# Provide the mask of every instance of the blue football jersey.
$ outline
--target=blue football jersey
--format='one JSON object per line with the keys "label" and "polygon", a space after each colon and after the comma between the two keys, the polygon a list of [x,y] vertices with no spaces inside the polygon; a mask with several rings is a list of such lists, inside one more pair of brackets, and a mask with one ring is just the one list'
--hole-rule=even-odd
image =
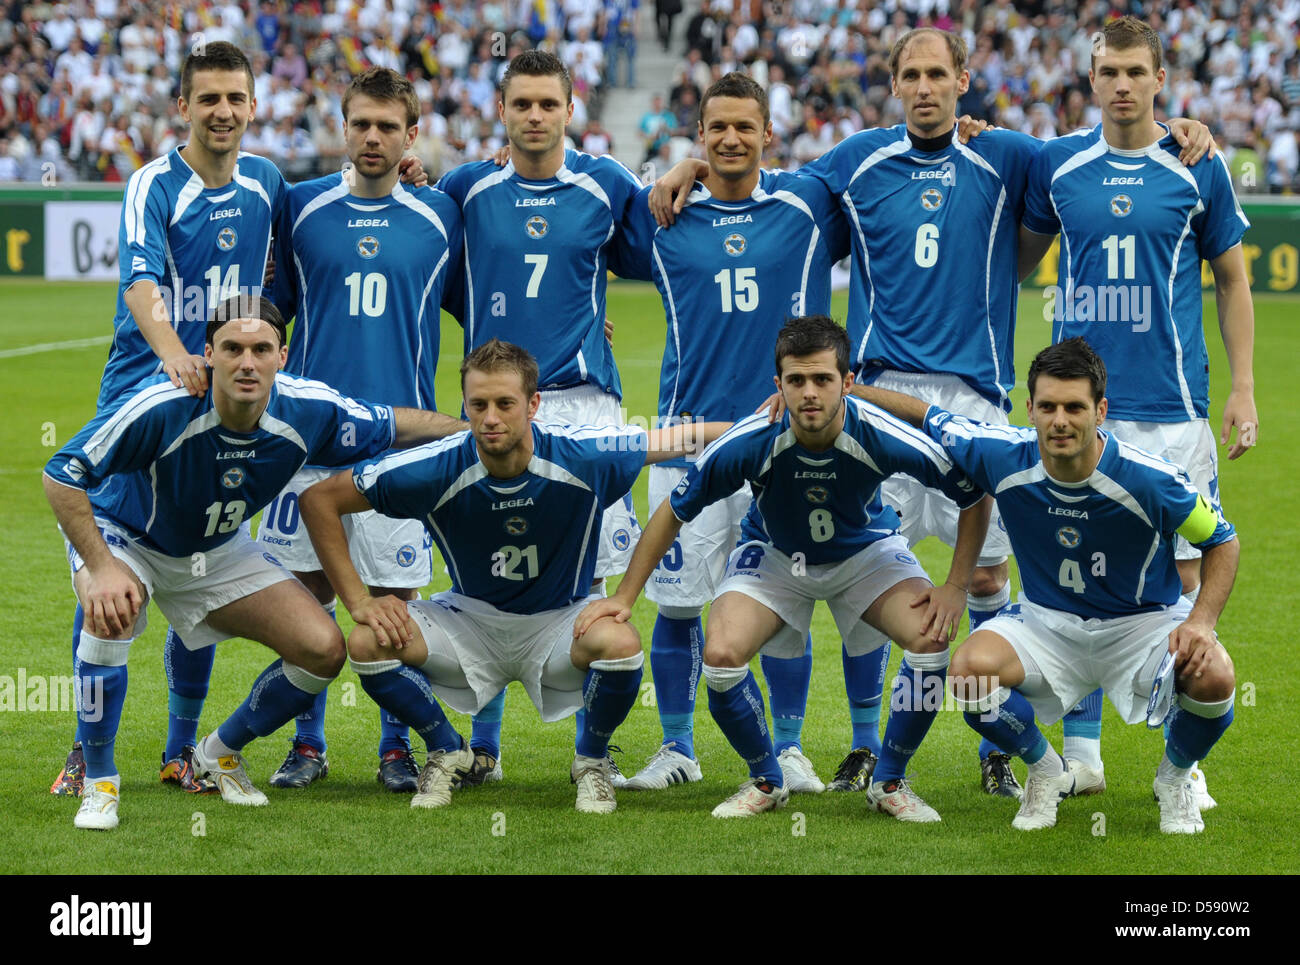
{"label": "blue football jersey", "polygon": [[767,542],[790,557],[799,552],[808,564],[836,563],[847,559],[871,543],[895,534],[899,524],[896,512],[880,501],[879,484],[894,473],[904,472],[951,497],[962,509],[977,503],[983,497],[936,443],[886,412],[854,396],[845,397],[846,421],[832,448],[817,453],[798,444],[787,412],[779,423],[769,424],[767,413],[759,413],[737,423],[703,452],[670,497],[673,513],[685,523],[695,518],[706,506],[735,492],[748,480],[755,495],[747,522],[758,529],[747,535]]}
{"label": "blue football jersey", "polygon": [[[649,237],[648,264],[663,301],[668,330],[661,369],[658,415],[662,426],[688,419],[731,422],[749,415],[770,393],[776,335],[791,317],[831,312],[830,266],[847,252],[847,234],[836,201],[818,180],[764,170],[751,197],[734,203],[715,199],[701,183],[696,185],[672,228],[657,229],[645,201],[651,188],[644,188],[630,215],[637,224],[629,235]],[[687,466],[684,457],[667,465]]]}
{"label": "blue football jersey", "polygon": [[936,152],[915,149],[904,125],[855,133],[798,173],[819,178],[837,196],[848,219],[853,254],[847,327],[861,381],[870,382],[881,369],[955,374],[992,403],[1011,409],[1008,395],[1015,382],[1013,361],[1017,282],[1018,233],[1028,169],[1039,148],[1038,140],[1012,131],[987,131],[963,146],[956,139]]}
{"label": "blue football jersey", "polygon": [[1072,484],[1049,477],[1041,460],[1035,429],[1026,427],[994,426],[931,407],[924,428],[978,486],[995,496],[1018,564],[1025,597],[1035,604],[1089,618],[1113,618],[1175,604],[1181,593],[1181,582],[1175,564],[1173,537],[1201,503],[1214,517],[1213,532],[1193,543],[1203,550],[1235,537],[1235,531],[1216,507],[1205,502],[1183,469],[1103,432],[1104,448],[1097,467],[1088,479]]}
{"label": "blue football jersey", "polygon": [[512,479],[496,479],[482,465],[472,434],[466,432],[357,466],[353,478],[357,489],[378,512],[397,519],[421,519],[447,564],[454,591],[513,613],[539,613],[564,607],[587,597],[595,574],[602,511],[628,492],[645,462],[646,432],[636,428],[547,426],[532,424],[534,455],[524,473]]}
{"label": "blue football jersey", "polygon": [[224,428],[208,394],[196,399],[161,375],[147,380],[111,408],[101,412],[50,460],[44,472],[56,482],[88,491],[95,514],[116,523],[146,547],[176,557],[211,549],[232,539],[240,526],[271,502],[304,464],[345,467],[391,448],[394,430],[392,408],[347,399],[322,383],[278,374],[257,428],[249,434]]}
{"label": "blue football jersey", "polygon": [[1237,202],[1223,155],[1187,168],[1178,159],[1180,148],[1171,134],[1139,151],[1110,148],[1099,127],[1050,141],[1032,168],[1023,225],[1041,234],[1062,234],[1059,279],[1053,306],[1053,342],[1082,335],[1108,366],[1109,418],[1159,422],[1178,422],[1208,417],[1208,358],[1202,324],[1201,260],[1211,260],[1238,243],[1249,223]]}
{"label": "blue football jersey", "polygon": [[120,280],[112,341],[96,407],[101,410],[145,377],[162,372],[162,365],[141,333],[125,303],[125,292],[140,280],[150,279],[159,286],[171,323],[187,352],[203,355],[205,330],[211,308],[233,294],[256,298],[261,293],[275,216],[284,201],[285,184],[276,166],[265,158],[241,153],[230,185],[209,189],[175,149],[140,168],[130,177],[124,194],[119,235]]}
{"label": "blue football jersey", "polygon": [[446,174],[437,186],[460,204],[465,226],[464,254],[456,301],[447,306],[463,323],[465,354],[494,337],[526,347],[538,360],[541,388],[563,388],[589,383],[621,398],[621,382],[604,332],[607,267],[625,274],[611,243],[641,185],[618,161],[570,150],[555,177],[537,182],[519,177],[511,163],[499,168],[491,161],[465,164]]}
{"label": "blue football jersey", "polygon": [[354,198],[340,173],[290,186],[277,237],[277,270],[275,298],[287,317],[297,315],[285,372],[326,382],[346,395],[415,408],[436,409],[434,383],[440,343],[440,307],[447,275],[459,267],[462,233],[459,206],[441,191],[396,185],[390,196],[380,199]]}

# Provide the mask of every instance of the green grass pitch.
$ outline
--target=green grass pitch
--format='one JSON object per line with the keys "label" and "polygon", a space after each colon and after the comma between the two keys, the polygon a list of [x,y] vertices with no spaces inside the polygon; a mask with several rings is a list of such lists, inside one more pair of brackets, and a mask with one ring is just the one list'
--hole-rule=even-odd
{"label": "green grass pitch", "polygon": [[[708,811],[744,779],[744,770],[700,702],[696,741],[705,776],[701,783],[650,794],[622,793],[614,816],[577,815],[567,774],[572,754],[572,723],[543,726],[520,687],[512,685],[504,725],[504,783],[459,794],[448,809],[416,812],[375,784],[378,712],[347,667],[329,692],[330,777],[306,791],[270,791],[270,807],[247,810],[161,788],[156,777],[166,724],[166,693],[159,652],[165,621],[153,608],[149,629],[132,650],[130,690],[117,747],[123,790],[120,829],[98,836],[72,828],[76,802],[46,793],[68,748],[74,721],[72,710],[18,710],[13,690],[0,715],[0,872],[183,873],[626,873],[865,873],[1244,873],[1300,871],[1300,861],[1280,822],[1291,810],[1299,707],[1287,690],[1298,666],[1293,645],[1297,519],[1296,476],[1300,431],[1290,413],[1297,345],[1297,300],[1257,295],[1256,379],[1262,430],[1259,449],[1221,469],[1223,505],[1241,533],[1243,552],[1238,584],[1218,629],[1236,660],[1239,688],[1236,721],[1205,767],[1219,808],[1207,814],[1205,835],[1189,839],[1161,836],[1149,783],[1162,749],[1158,734],[1122,725],[1108,704],[1102,738],[1109,788],[1103,796],[1065,802],[1057,829],[1028,836],[1010,829],[1015,803],[985,798],[977,789],[976,739],[956,712],[942,712],[910,769],[916,787],[944,817],[938,826],[906,826],[867,810],[861,795],[794,796],[787,810],[753,821],[715,822]],[[71,595],[61,540],[41,491],[40,472],[48,457],[91,417],[106,343],[13,355],[13,348],[105,336],[115,296],[112,285],[0,282],[0,383],[4,415],[0,422],[0,586],[0,699],[19,677],[70,675]],[[629,416],[653,416],[665,327],[658,297],[648,285],[611,284],[609,303]],[[825,778],[848,749],[849,732],[837,640],[825,608],[818,607],[813,678],[803,747]],[[200,730],[206,734],[234,708],[270,655],[262,646],[236,640],[222,645]],[[633,771],[658,746],[658,719],[647,692],[616,736],[624,771]],[[1051,337],[1037,292],[1025,292],[1021,305],[1016,371]],[[444,412],[458,405],[459,328],[445,323],[438,385]],[[248,749],[250,775],[262,787],[287,750],[288,729]],[[1229,381],[1211,298],[1206,303],[1216,417]],[[945,572],[948,550],[930,539],[918,551],[932,576]],[[654,609],[642,600],[634,618],[648,649]],[[646,513],[644,474],[636,491],[638,512]],[[1022,389],[1013,420],[1024,422]],[[1048,732],[1059,748],[1060,725]]]}

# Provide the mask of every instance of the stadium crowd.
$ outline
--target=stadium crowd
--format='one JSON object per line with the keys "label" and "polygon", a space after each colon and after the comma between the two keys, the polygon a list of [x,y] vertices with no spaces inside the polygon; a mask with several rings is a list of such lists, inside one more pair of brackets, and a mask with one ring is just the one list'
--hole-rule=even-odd
{"label": "stadium crowd", "polygon": [[[291,181],[333,170],[344,160],[339,100],[351,77],[370,65],[389,66],[412,77],[423,106],[416,151],[433,178],[459,163],[488,156],[504,143],[494,106],[496,84],[510,57],[533,45],[558,53],[573,73],[575,110],[570,133],[576,145],[600,154],[612,145],[599,120],[603,91],[616,80],[635,85],[636,25],[642,6],[659,14],[662,41],[678,0],[500,0],[423,3],[416,0],[304,0],[138,2],[99,0],[53,3],[0,0],[0,181],[35,180],[50,171],[63,180],[118,180],[186,138],[175,101],[180,60],[196,42],[227,39],[254,53],[259,118],[244,140],[245,149],[274,158]],[[1209,124],[1227,155],[1239,191],[1289,193],[1300,189],[1300,0],[1083,0],[857,0],[702,0],[686,22],[683,62],[640,122],[648,159],[676,160],[693,134],[699,95],[714,79],[737,67],[747,70],[769,92],[775,133],[768,160],[789,169],[811,160],[855,130],[899,122],[898,102],[890,98],[887,53],[902,31],[924,25],[961,31],[970,48],[971,85],[958,110],[1045,138],[1100,122],[1087,79],[1091,38],[1105,21],[1128,12],[1149,19],[1165,45],[1168,75],[1157,107],[1166,115],[1195,117]]]}

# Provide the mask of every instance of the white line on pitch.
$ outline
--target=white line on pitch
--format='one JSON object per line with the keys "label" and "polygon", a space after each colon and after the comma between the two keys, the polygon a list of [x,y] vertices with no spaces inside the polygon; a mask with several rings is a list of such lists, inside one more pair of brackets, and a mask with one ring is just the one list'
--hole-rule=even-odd
{"label": "white line on pitch", "polygon": [[37,344],[10,349],[0,350],[0,359],[9,358],[42,353],[64,349],[72,349],[104,345],[112,341],[112,336],[105,335],[87,338]]}

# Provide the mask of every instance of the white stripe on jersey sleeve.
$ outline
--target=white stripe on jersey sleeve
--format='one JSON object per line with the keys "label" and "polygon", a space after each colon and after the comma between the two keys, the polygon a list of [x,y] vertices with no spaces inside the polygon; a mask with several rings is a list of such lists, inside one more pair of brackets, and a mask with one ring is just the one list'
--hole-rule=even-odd
{"label": "white stripe on jersey sleeve", "polygon": [[1141,570],[1134,599],[1140,605],[1142,601],[1142,594],[1144,590],[1147,572],[1158,549],[1161,541],[1161,534],[1157,532],[1154,535],[1150,549]]}
{"label": "white stripe on jersey sleeve", "polygon": [[578,596],[580,588],[579,582],[582,574],[581,562],[586,558],[589,544],[593,537],[593,528],[598,535],[598,504],[593,501],[590,509],[586,526],[584,530],[580,551],[577,555],[578,565],[575,569],[575,577],[570,596]]}
{"label": "white stripe on jersey sleeve", "polygon": [[339,184],[322,192],[305,205],[295,220],[291,229],[291,236],[296,233],[300,225],[313,213],[334,201],[349,195],[350,189],[340,174]]}
{"label": "white stripe on jersey sleeve", "polygon": [[[926,457],[943,474],[947,474],[953,468],[953,464],[944,449],[923,433],[876,406],[855,396],[845,396],[848,403],[854,405],[859,418],[878,430],[910,446]],[[837,437],[836,448],[843,448]],[[873,463],[871,468],[879,470]],[[846,435],[841,431],[841,438]]]}
{"label": "white stripe on jersey sleeve", "polygon": [[204,189],[204,184],[201,177],[197,173],[193,173],[177,196],[169,225],[177,224],[189,207],[201,194]]}
{"label": "white stripe on jersey sleeve", "polygon": [[1057,180],[1074,170],[1087,164],[1108,153],[1109,147],[1103,140],[1098,139],[1095,143],[1076,153],[1052,172],[1049,183],[1054,185]]}
{"label": "white stripe on jersey sleeve", "polygon": [[188,398],[188,390],[175,387],[167,381],[141,391],[130,399],[98,430],[92,435],[83,448],[87,458],[92,466],[98,464],[132,423],[160,404],[180,398]]}
{"label": "white stripe on jersey sleeve", "polygon": [[[419,214],[431,223],[442,236],[445,242],[447,238],[447,232],[444,224],[433,209],[424,202],[405,190],[399,182],[395,187],[393,193],[393,198],[406,207]],[[436,276],[437,269],[433,272]]]}
{"label": "white stripe on jersey sleeve", "polygon": [[1154,524],[1134,496],[1127,491],[1123,486],[1097,469],[1087,481],[1090,486],[1107,498],[1125,507],[1140,519],[1149,527],[1154,528]]}
{"label": "white stripe on jersey sleeve", "polygon": [[206,432],[220,425],[221,420],[218,412],[214,408],[209,410],[201,416],[191,421],[179,435],[170,443],[166,447],[158,457],[159,460],[169,455],[191,438]]}
{"label": "white stripe on jersey sleeve", "polygon": [[870,261],[870,252],[856,207],[851,194],[853,182],[876,164],[910,149],[910,141],[904,129],[902,139],[877,150],[862,162],[848,182],[840,198],[844,209],[848,212],[859,241],[858,248],[861,252],[865,285],[869,294],[867,310],[868,322],[855,356],[856,363],[864,362],[865,350],[874,327],[874,310],[875,288],[871,278]]}
{"label": "white stripe on jersey sleeve", "polygon": [[234,181],[246,189],[253,192],[259,196],[266,205],[268,209],[273,211],[271,202],[267,193],[261,182],[240,172],[239,167],[239,162],[237,162],[233,176]]}
{"label": "white stripe on jersey sleeve", "polygon": [[803,262],[799,291],[801,312],[806,303],[807,292],[811,266],[820,238],[820,229],[810,208],[800,196],[788,190],[781,190],[768,194],[762,189],[761,185],[756,187],[752,196],[757,201],[771,200],[791,205],[808,217],[812,224],[810,238]]}
{"label": "white stripe on jersey sleeve", "polygon": [[644,450],[648,444],[648,436],[647,431],[636,426],[624,426],[610,425],[602,426],[587,424],[578,425],[551,423],[534,423],[535,428],[540,432],[574,440],[584,440],[615,437],[640,437],[644,443],[640,447]]}
{"label": "white stripe on jersey sleeve", "polygon": [[341,407],[352,416],[369,422],[374,420],[371,411],[357,401],[343,395],[325,383],[310,379],[292,376],[281,372],[275,376],[275,386],[278,392],[290,398],[310,399],[329,402]]}
{"label": "white stripe on jersey sleeve", "polygon": [[604,190],[597,181],[588,174],[571,171],[567,167],[562,165],[555,176],[561,182],[572,185],[588,192],[602,202],[606,208],[612,210],[612,203]]}
{"label": "white stripe on jersey sleeve", "polygon": [[[770,469],[775,458],[787,449],[795,445],[797,441],[793,427],[782,432],[773,442],[759,472],[760,476],[766,474]],[[764,414],[758,414],[766,419]]]}
{"label": "white stripe on jersey sleeve", "polygon": [[1224,152],[1218,152],[1216,158],[1224,170],[1224,174],[1228,181],[1230,193],[1233,199],[1235,212],[1245,228],[1250,228],[1250,223],[1243,210],[1236,195],[1235,190],[1231,187],[1232,183],[1232,177],[1226,163]]}
{"label": "white stripe on jersey sleeve", "polygon": [[169,155],[164,155],[145,165],[133,174],[128,182],[123,207],[123,220],[126,231],[127,244],[143,244],[146,239],[145,214],[147,198],[155,180],[159,175],[170,171]]}
{"label": "white stripe on jersey sleeve", "polygon": [[879,475],[885,475],[871,456],[861,444],[846,433],[840,432],[834,442],[834,448],[863,463]]}
{"label": "white stripe on jersey sleeve", "polygon": [[591,488],[582,480],[560,465],[540,458],[534,453],[528,465],[527,470],[540,477],[571,485],[588,492],[592,492]]}
{"label": "white stripe on jersey sleeve", "polygon": [[1199,492],[1185,475],[1186,471],[1184,467],[1117,438],[1111,436],[1118,444],[1118,454],[1120,458],[1140,464],[1176,479],[1182,474],[1185,478],[1184,486],[1195,495]]}
{"label": "white stripe on jersey sleeve", "polygon": [[992,259],[995,248],[995,239],[1006,202],[1006,188],[1001,176],[986,159],[963,145],[954,136],[953,145],[960,155],[992,175],[996,180],[1000,187],[986,244],[985,295],[985,303],[986,331],[990,356],[993,363],[994,375],[994,383],[998,385],[1000,402],[1007,403],[1007,393],[1001,387],[1001,377],[996,335],[993,328],[993,314],[991,306],[991,285]]}
{"label": "white stripe on jersey sleeve", "polygon": [[280,436],[302,449],[305,454],[309,451],[305,442],[294,428],[286,422],[272,416],[265,410],[259,420],[259,427],[272,434]]}
{"label": "white stripe on jersey sleeve", "polygon": [[386,455],[377,461],[364,466],[356,476],[360,477],[358,492],[371,488],[383,473],[434,457],[443,452],[459,447],[464,441],[464,435],[469,430],[463,430],[450,436],[415,447]]}
{"label": "white stripe on jersey sleeve", "polygon": [[[664,297],[668,307],[668,328],[673,340],[674,354],[676,360],[672,393],[666,409],[667,416],[671,418],[676,413],[681,376],[683,365],[681,352],[678,314],[669,276],[659,254],[656,241],[652,240],[651,254],[662,280]],[[653,238],[657,239],[659,229],[657,227]]]}
{"label": "white stripe on jersey sleeve", "polygon": [[765,429],[769,424],[766,412],[761,412],[747,417],[735,423],[720,436],[707,446],[698,457],[696,464],[698,469],[703,469],[707,463],[718,449],[728,442],[741,436]]}
{"label": "white stripe on jersey sleeve", "polygon": [[1040,462],[1033,466],[1005,477],[998,482],[992,494],[996,497],[1005,491],[1016,487],[1035,484],[1046,480],[1047,476],[1044,468]]}
{"label": "white stripe on jersey sleeve", "polygon": [[[503,168],[495,170],[476,181],[467,192],[461,206],[463,213],[468,207],[469,203],[475,195],[507,180],[514,174],[514,168],[512,163],[508,163]],[[468,244],[466,248],[468,253]]]}
{"label": "white stripe on jersey sleeve", "polygon": [[443,505],[463,490],[487,476],[488,472],[481,462],[477,463],[465,470],[440,497],[429,515],[430,519]]}

